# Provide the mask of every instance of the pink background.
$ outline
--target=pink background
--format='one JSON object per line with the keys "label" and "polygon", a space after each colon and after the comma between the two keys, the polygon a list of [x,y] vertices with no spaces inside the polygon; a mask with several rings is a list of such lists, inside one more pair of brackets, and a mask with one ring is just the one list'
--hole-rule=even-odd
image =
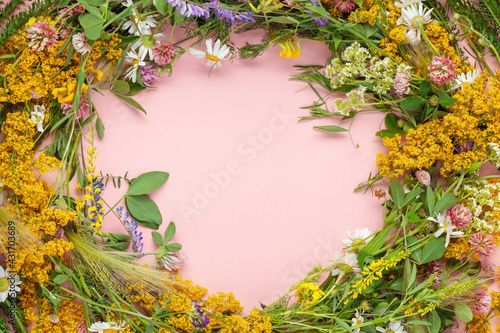
{"label": "pink background", "polygon": [[[360,149],[355,149],[346,133],[328,133],[316,130],[312,126],[338,125],[338,119],[323,119],[298,122],[299,117],[308,115],[308,111],[299,108],[313,102],[317,97],[303,82],[289,81],[290,75],[297,74],[294,65],[324,65],[330,53],[323,44],[303,41],[302,56],[297,59],[278,58],[280,47],[274,47],[255,60],[223,61],[223,68],[214,68],[209,78],[205,61],[186,54],[175,64],[171,77],[162,77],[157,83],[157,88],[139,93],[135,98],[148,112],[147,116],[129,107],[109,93],[104,97],[93,93],[93,99],[106,128],[104,140],[98,144],[98,170],[120,176],[129,170],[129,178],[154,170],[170,172],[169,181],[151,196],[160,207],[164,221],[159,231],[164,231],[170,220],[178,226],[175,241],[180,242],[189,259],[180,272],[182,276],[208,288],[210,293],[233,292],[246,308],[246,313],[260,302],[268,304],[304,277],[317,261],[325,265],[342,247],[340,241],[346,237],[345,231],[366,227],[373,231],[382,225],[381,202],[369,193],[352,192],[356,186],[367,179],[370,172],[376,173],[375,155],[385,149],[375,133],[381,126],[384,115],[376,113],[361,114],[355,119],[351,136]],[[105,200],[112,205],[126,190],[126,186],[116,191],[110,183],[103,194]],[[142,228],[146,252],[157,248],[147,228]],[[122,232],[119,222],[110,218],[103,229]],[[259,40],[258,34],[245,34],[255,43]],[[234,43],[242,45],[244,39],[238,36]]]}

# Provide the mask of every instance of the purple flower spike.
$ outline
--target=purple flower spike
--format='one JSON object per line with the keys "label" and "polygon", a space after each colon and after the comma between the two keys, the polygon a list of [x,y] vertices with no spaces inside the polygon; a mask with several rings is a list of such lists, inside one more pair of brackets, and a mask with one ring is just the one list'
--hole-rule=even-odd
{"label": "purple flower spike", "polygon": [[[328,20],[326,18],[322,17],[320,18],[314,18],[314,21],[318,26],[323,27],[329,24]],[[320,7],[320,6],[316,0],[309,0],[309,4],[310,3],[316,7]],[[313,13],[309,10],[307,10],[308,15]]]}
{"label": "purple flower spike", "polygon": [[257,22],[251,17],[253,13],[247,12],[237,13],[228,9],[223,8],[223,7],[217,0],[213,0],[210,2],[205,3],[206,6],[211,8],[215,15],[219,18],[221,18],[234,25],[238,19],[241,23],[252,22]]}
{"label": "purple flower spike", "polygon": [[184,0],[167,0],[167,3],[178,10],[181,15],[185,17],[197,16],[200,17],[202,16],[208,19],[210,15],[210,9],[206,8],[203,8],[197,5],[188,2]]}
{"label": "purple flower spike", "polygon": [[[138,223],[132,218],[129,222],[129,212],[126,212],[123,218],[124,226],[131,238],[132,245],[132,249],[134,253],[142,253],[143,245],[142,241],[143,237],[142,236],[142,232],[137,232]],[[117,208],[117,213],[122,220],[122,215],[123,207]]]}

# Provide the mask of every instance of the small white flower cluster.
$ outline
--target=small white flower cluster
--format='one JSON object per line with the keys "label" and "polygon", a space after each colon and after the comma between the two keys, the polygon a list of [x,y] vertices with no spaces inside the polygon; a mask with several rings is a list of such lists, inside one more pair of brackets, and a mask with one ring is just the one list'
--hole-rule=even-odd
{"label": "small white flower cluster", "polygon": [[491,163],[493,164],[498,168],[500,168],[500,145],[496,143],[490,142],[488,146],[489,154],[489,158]]}
{"label": "small white flower cluster", "polygon": [[366,87],[361,86],[354,89],[347,93],[345,99],[341,98],[336,98],[334,101],[334,112],[344,116],[348,116],[350,111],[357,111],[361,110],[361,107],[366,104],[365,95]]}
{"label": "small white flower cluster", "polygon": [[[472,216],[472,220],[469,224],[471,228],[475,229],[479,232],[493,233],[500,231],[500,220],[497,218],[500,213],[500,196],[494,196],[493,193],[500,193],[500,183],[490,183],[485,180],[481,180],[470,184],[463,185],[464,195],[468,198],[466,205],[470,209]],[[483,209],[483,207],[488,207],[488,209]]]}
{"label": "small white flower cluster", "polygon": [[384,94],[388,92],[390,88],[394,87],[394,75],[405,71],[409,72],[411,67],[403,64],[396,66],[391,62],[390,58],[381,59],[377,57],[372,57],[367,49],[363,47],[361,47],[359,43],[355,42],[343,52],[341,59],[337,58],[333,59],[330,65],[326,66],[325,71],[325,76],[329,78],[332,90],[348,83],[358,77],[363,77],[367,82],[371,82],[374,87],[374,91],[380,94]]}

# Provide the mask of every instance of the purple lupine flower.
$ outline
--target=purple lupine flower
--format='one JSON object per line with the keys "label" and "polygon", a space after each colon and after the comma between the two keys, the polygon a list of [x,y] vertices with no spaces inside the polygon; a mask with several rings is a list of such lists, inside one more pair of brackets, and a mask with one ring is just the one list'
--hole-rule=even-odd
{"label": "purple lupine flower", "polygon": [[[142,232],[137,231],[138,224],[132,217],[130,221],[127,219],[131,216],[128,211],[123,215],[123,220],[124,226],[128,233],[131,237],[132,241],[132,249],[134,253],[142,253],[142,249],[144,244],[142,242],[143,237],[142,236]],[[122,220],[122,215],[123,207],[117,208],[117,213]],[[141,255],[144,256],[144,254]]]}
{"label": "purple lupine flower", "polygon": [[152,65],[147,65],[145,66],[139,67],[140,71],[141,79],[145,86],[152,86],[153,82],[158,79],[159,76],[156,67]]}
{"label": "purple lupine flower", "polygon": [[197,16],[201,17],[202,16],[208,19],[210,15],[210,9],[201,7],[197,5],[188,2],[184,0],[166,0],[168,1],[166,2],[179,11],[180,14],[185,17]]}
{"label": "purple lupine flower", "polygon": [[235,24],[237,19],[242,23],[250,22],[248,21],[257,22],[251,17],[254,13],[248,12],[237,13],[228,9],[223,8],[223,7],[218,0],[213,0],[210,2],[205,3],[206,6],[211,8],[215,15],[219,18],[225,19],[228,23]]}
{"label": "purple lupine flower", "polygon": [[191,322],[194,327],[200,328],[204,328],[210,323],[210,319],[208,318],[209,314],[205,313],[201,310],[201,305],[197,304],[195,303],[197,302],[192,301],[192,312],[190,318]]}
{"label": "purple lupine flower", "polygon": [[[314,17],[314,22],[321,27],[328,25],[328,21],[326,18],[322,17],[318,18],[317,16],[315,19]],[[309,0],[309,4],[310,3],[316,7],[320,7],[320,6],[316,0]],[[308,10],[305,11],[309,14],[312,14],[312,11]]]}

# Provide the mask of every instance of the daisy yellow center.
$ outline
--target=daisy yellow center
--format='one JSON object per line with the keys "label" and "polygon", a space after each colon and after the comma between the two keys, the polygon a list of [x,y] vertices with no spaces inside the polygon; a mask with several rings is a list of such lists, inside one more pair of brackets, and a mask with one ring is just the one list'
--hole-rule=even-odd
{"label": "daisy yellow center", "polygon": [[358,317],[356,324],[357,325],[363,324],[362,323],[362,322]]}
{"label": "daisy yellow center", "polygon": [[395,333],[395,331],[391,329],[389,329],[385,332],[388,333]]}
{"label": "daisy yellow center", "polygon": [[441,230],[442,228],[444,232],[446,232],[447,226],[443,223],[441,223],[440,226]]}
{"label": "daisy yellow center", "polygon": [[114,333],[118,331],[115,329],[105,329],[104,328],[103,333]]}
{"label": "daisy yellow center", "polygon": [[420,29],[421,25],[422,27],[425,22],[425,18],[421,15],[417,15],[419,16],[415,16],[411,21],[411,24],[412,28],[416,29]]}
{"label": "daisy yellow center", "polygon": [[210,60],[217,62],[221,60],[220,59],[213,55],[207,54],[206,53],[205,57]]}
{"label": "daisy yellow center", "polygon": [[138,59],[134,59],[132,63],[133,66],[136,66],[139,62],[139,60]]}
{"label": "daisy yellow center", "polygon": [[0,291],[1,293],[6,292],[9,287],[10,283],[9,279],[7,277],[3,277],[1,278],[0,279]]}

